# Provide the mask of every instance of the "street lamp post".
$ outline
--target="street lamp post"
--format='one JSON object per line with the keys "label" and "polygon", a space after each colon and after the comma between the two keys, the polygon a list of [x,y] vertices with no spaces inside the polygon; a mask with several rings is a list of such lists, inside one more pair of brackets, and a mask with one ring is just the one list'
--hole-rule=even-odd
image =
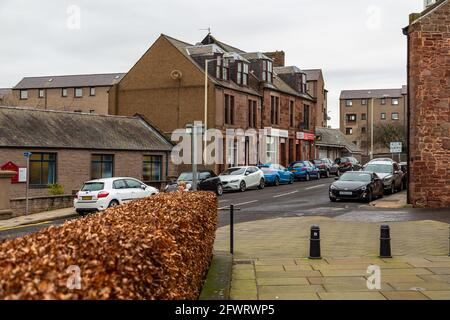
{"label": "street lamp post", "polygon": [[370,159],[371,161],[374,157],[374,99],[372,96],[371,101],[371,138],[371,150]]}

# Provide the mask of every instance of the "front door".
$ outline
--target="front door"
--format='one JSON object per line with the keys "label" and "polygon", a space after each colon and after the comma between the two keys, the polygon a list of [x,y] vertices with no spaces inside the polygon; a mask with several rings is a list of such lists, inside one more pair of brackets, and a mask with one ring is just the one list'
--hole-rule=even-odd
{"label": "front door", "polygon": [[286,165],[286,143],[281,143],[280,150],[280,164],[284,166]]}

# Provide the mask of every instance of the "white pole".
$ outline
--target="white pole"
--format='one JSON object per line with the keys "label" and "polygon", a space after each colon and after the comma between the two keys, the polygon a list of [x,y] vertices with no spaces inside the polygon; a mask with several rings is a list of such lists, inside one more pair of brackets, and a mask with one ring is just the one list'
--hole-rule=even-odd
{"label": "white pole", "polygon": [[373,101],[374,99],[372,96],[371,101],[371,152],[370,159],[372,160],[374,157],[374,105]]}
{"label": "white pole", "polygon": [[197,142],[197,124],[195,121],[192,128],[192,172],[193,176],[192,185],[192,189],[193,191],[197,191],[197,182],[198,184],[197,175],[197,147],[198,149]]}
{"label": "white pole", "polygon": [[208,120],[208,66],[209,60],[206,60],[205,63],[205,96],[204,119],[204,141],[205,145],[204,147],[206,153],[207,141],[207,133],[206,135]]}

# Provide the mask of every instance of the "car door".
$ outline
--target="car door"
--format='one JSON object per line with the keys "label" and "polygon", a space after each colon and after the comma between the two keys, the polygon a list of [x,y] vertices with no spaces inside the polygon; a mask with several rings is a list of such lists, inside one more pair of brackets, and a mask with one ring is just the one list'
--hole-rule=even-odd
{"label": "car door", "polygon": [[373,189],[374,191],[377,195],[383,195],[384,191],[384,187],[382,181],[376,173],[373,173],[372,175],[372,179],[374,187]]}
{"label": "car door", "polygon": [[128,186],[123,178],[118,180],[113,181],[114,198],[117,200],[121,203],[126,202],[132,200],[132,190],[128,188]]}
{"label": "car door", "polygon": [[250,173],[249,177],[250,177],[251,188],[252,187],[256,187],[255,186],[259,185],[259,181],[260,177],[256,168],[255,167],[251,167],[248,169]]}
{"label": "car door", "polygon": [[142,188],[143,183],[137,180],[131,179],[126,179],[125,181],[131,193],[131,199],[136,199],[143,198],[149,196],[149,192],[143,189]]}
{"label": "car door", "polygon": [[201,172],[199,175],[200,180],[199,187],[200,190],[209,191],[214,191],[216,190],[214,185],[213,184],[212,177],[210,172]]}
{"label": "car door", "polygon": [[395,186],[397,189],[400,189],[402,182],[403,173],[402,172],[398,164],[397,163],[393,163],[393,172],[394,176]]}
{"label": "car door", "polygon": [[284,166],[280,165],[279,164],[279,169],[280,175],[282,178],[283,182],[287,182],[290,181],[290,174]]}

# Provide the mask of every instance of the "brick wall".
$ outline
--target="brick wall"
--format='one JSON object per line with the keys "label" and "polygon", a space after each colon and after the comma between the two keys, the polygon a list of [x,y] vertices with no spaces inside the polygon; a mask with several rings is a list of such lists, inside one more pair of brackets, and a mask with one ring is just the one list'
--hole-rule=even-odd
{"label": "brick wall", "polygon": [[450,55],[450,2],[445,0],[442,4],[409,26],[409,63],[410,67],[408,73],[410,93],[410,199],[414,207],[450,207]]}
{"label": "brick wall", "polygon": [[285,65],[285,52],[283,51],[277,51],[273,52],[268,52],[264,53],[265,55],[274,60],[274,67],[284,67]]}

